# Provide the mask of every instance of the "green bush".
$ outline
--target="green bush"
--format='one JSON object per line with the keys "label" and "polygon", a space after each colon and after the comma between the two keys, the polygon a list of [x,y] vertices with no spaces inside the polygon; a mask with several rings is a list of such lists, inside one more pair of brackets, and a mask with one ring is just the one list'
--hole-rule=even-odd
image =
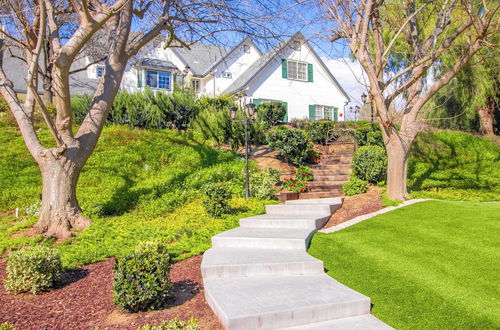
{"label": "green bush", "polygon": [[362,146],[354,154],[352,163],[353,173],[360,179],[373,183],[385,181],[387,172],[387,156],[384,148],[377,146]]}
{"label": "green bush", "polygon": [[258,106],[258,117],[269,127],[274,126],[280,123],[284,122],[284,118],[286,114],[287,110],[285,104],[278,102],[269,102],[267,103],[263,103]]}
{"label": "green bush", "polygon": [[58,251],[51,248],[40,246],[35,247],[29,247],[25,249],[13,252],[8,256],[7,273],[7,277],[4,283],[7,290],[16,293],[22,293],[27,292],[35,294],[53,286],[55,282],[59,280],[62,269],[62,262]]}
{"label": "green bush", "polygon": [[308,134],[310,138],[314,143],[321,144],[325,144],[329,134],[336,126],[335,122],[323,120],[324,121],[317,121],[309,122],[306,129]]}
{"label": "green bush", "polygon": [[267,141],[270,148],[278,151],[280,155],[292,164],[298,166],[308,161],[308,153],[311,151],[312,145],[308,138],[306,133],[302,130],[284,127],[283,125],[268,132],[267,137]]}
{"label": "green bush", "polygon": [[215,218],[221,218],[223,214],[229,213],[230,208],[229,203],[232,197],[227,184],[223,183],[216,183],[205,186],[204,191],[205,195],[205,199],[203,203],[208,214]]}
{"label": "green bush", "polygon": [[166,247],[161,245],[157,242],[146,242],[141,245],[137,246],[136,251],[126,256],[117,258],[113,268],[115,275],[113,288],[114,302],[128,312],[135,312],[162,309],[166,304],[168,299],[172,292],[173,284],[170,280],[169,274],[172,264],[172,256],[168,251]]}
{"label": "green bush", "polygon": [[367,192],[368,190],[368,183],[354,176],[351,176],[349,181],[343,184],[342,187],[344,195],[349,196],[351,196]]}
{"label": "green bush", "polygon": [[15,326],[12,323],[6,322],[2,323],[0,323],[0,330],[16,330]]}
{"label": "green bush", "polygon": [[81,96],[72,97],[71,100],[71,106],[73,114],[73,120],[77,123],[81,123],[87,114],[89,110],[92,101],[92,97],[88,95],[83,95]]}
{"label": "green bush", "polygon": [[187,322],[182,321],[177,318],[174,318],[169,321],[164,321],[157,326],[145,325],[136,329],[139,330],[201,330],[198,324],[198,320],[194,318],[189,319]]}
{"label": "green bush", "polygon": [[355,131],[356,141],[358,146],[376,146],[385,147],[380,126],[378,123],[374,123],[372,129],[371,123],[367,122],[361,122],[355,126]]}
{"label": "green bush", "polygon": [[297,179],[303,181],[312,181],[314,180],[314,176],[310,167],[306,166],[301,166],[296,169],[295,173],[294,173]]}
{"label": "green bush", "polygon": [[261,199],[276,199],[276,195],[275,195],[277,191],[276,186],[280,181],[280,171],[270,168],[265,169],[267,170],[253,172],[250,177],[250,192],[252,196]]}
{"label": "green bush", "polygon": [[230,106],[234,105],[235,104],[235,100],[234,96],[230,95],[223,95],[215,97],[202,96],[198,99],[197,103],[200,109],[203,110],[207,108],[213,108],[218,111],[223,110],[229,110]]}

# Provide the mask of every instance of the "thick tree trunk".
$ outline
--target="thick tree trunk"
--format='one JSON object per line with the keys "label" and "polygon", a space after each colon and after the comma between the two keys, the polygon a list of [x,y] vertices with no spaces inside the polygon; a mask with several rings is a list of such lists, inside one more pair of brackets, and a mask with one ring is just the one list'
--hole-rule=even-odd
{"label": "thick tree trunk", "polygon": [[494,135],[493,122],[494,124],[494,106],[490,105],[483,105],[485,106],[478,107],[478,114],[480,121],[480,129],[482,134],[487,135]]}
{"label": "thick tree trunk", "polygon": [[406,143],[395,134],[391,134],[391,135],[386,146],[388,157],[387,180],[387,194],[390,199],[397,200],[403,200],[409,197],[407,190],[407,173],[408,151]]}
{"label": "thick tree trunk", "polygon": [[65,239],[74,235],[72,229],[82,230],[89,226],[90,221],[81,214],[81,210],[76,199],[76,186],[81,169],[76,166],[74,162],[66,158],[62,158],[49,161],[41,167],[42,179],[42,205],[39,220],[35,227],[38,232],[50,237],[55,237],[59,239]]}

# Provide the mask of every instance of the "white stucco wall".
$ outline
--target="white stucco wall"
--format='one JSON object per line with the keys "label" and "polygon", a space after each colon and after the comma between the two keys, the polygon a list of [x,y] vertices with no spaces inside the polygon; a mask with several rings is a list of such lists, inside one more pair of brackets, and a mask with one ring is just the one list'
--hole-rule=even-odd
{"label": "white stucco wall", "polygon": [[[290,49],[284,53],[282,57],[276,57],[249,83],[247,95],[253,98],[278,100],[288,103],[288,120],[295,119],[303,119],[309,117],[309,105],[320,105],[338,107],[338,121],[345,121],[344,106],[347,100],[327,74],[306,45],[303,43],[299,51]],[[306,82],[282,78],[282,69],[281,58],[286,58],[305,62],[313,64],[313,82]]]}

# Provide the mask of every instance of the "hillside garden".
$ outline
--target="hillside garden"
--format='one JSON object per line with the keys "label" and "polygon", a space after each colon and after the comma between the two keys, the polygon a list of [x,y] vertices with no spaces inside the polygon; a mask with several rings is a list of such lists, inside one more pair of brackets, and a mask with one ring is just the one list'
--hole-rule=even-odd
{"label": "hillside garden", "polygon": [[[190,90],[177,91],[169,95],[147,91],[140,93],[120,92],[113,105],[101,139],[81,174],[77,188],[77,196],[84,213],[93,222],[89,228],[64,241],[44,237],[29,229],[36,223],[40,205],[40,174],[24,144],[15,124],[5,110],[0,113],[0,206],[0,251],[4,256],[23,247],[32,246],[50,247],[59,253],[61,271],[71,271],[81,266],[115,257],[119,261],[115,270],[121,272],[144,270],[144,265],[135,261],[147,258],[164,265],[165,272],[157,276],[166,276],[173,263],[202,253],[210,247],[210,238],[217,233],[236,227],[240,218],[264,213],[264,204],[273,203],[280,189],[303,192],[312,178],[309,167],[321,161],[320,145],[324,144],[328,132],[336,128],[354,129],[359,148],[353,156],[353,174],[350,182],[344,185],[345,195],[364,193],[370,184],[384,187],[387,161],[380,130],[366,122],[335,123],[326,121],[312,122],[301,120],[286,124],[280,123],[284,110],[280,104],[264,104],[259,107],[257,118],[250,127],[250,140],[253,145],[266,144],[280,155],[281,160],[297,167],[295,177],[279,183],[279,173],[271,169],[259,171],[255,163],[251,162],[251,199],[244,200],[244,161],[238,150],[244,143],[243,123],[231,120],[228,108],[235,102],[231,97],[197,98]],[[465,133],[436,130],[421,133],[413,146],[409,163],[409,188],[412,196],[439,199],[481,201],[500,200],[500,148],[492,141]],[[134,311],[163,308],[165,301],[136,301],[131,306],[127,292],[134,289],[117,287],[115,291],[115,303],[127,310]],[[89,97],[72,98],[75,125],[83,119],[79,114],[88,107]],[[36,120],[37,132],[43,144],[50,142],[50,134],[41,120]],[[320,246],[332,246],[320,236],[313,241],[313,252]],[[169,247],[165,252],[153,247],[160,243]],[[171,284],[158,292],[171,292]],[[120,303],[120,295],[130,303]],[[433,204],[439,208],[445,204]]]}

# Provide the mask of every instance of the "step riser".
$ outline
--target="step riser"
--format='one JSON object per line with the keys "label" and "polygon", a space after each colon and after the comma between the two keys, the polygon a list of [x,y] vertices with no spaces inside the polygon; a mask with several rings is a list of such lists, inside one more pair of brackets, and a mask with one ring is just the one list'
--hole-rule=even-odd
{"label": "step riser", "polygon": [[272,215],[316,215],[321,214],[328,215],[334,212],[337,209],[333,206],[325,205],[266,205],[266,213]]}
{"label": "step riser", "polygon": [[244,317],[236,319],[226,320],[226,323],[223,323],[226,329],[237,330],[242,329],[271,329],[282,328],[332,320],[347,317],[362,315],[370,312],[370,300],[368,299],[342,304],[328,304],[321,306],[316,306],[312,308],[305,308],[301,310],[296,310],[292,312],[288,311],[277,313],[262,314],[257,317],[255,316]]}
{"label": "step riser", "polygon": [[343,175],[347,175],[351,174],[352,170],[348,169],[341,170],[337,169],[326,169],[318,170],[320,169],[316,170],[312,170],[313,174],[315,178],[319,176],[326,176]]}
{"label": "step riser", "polygon": [[343,195],[342,191],[328,191],[326,192],[311,192],[303,193],[299,195],[300,200],[304,200],[320,198],[339,197],[343,196]]}
{"label": "step riser", "polygon": [[309,182],[308,185],[309,186],[312,184],[317,184],[320,182],[330,183],[337,182],[348,181],[349,179],[348,175],[315,175],[314,177],[314,181]]}
{"label": "step riser", "polygon": [[309,275],[317,275],[325,273],[323,263],[319,260],[316,261],[306,262],[283,263],[279,264],[275,263],[271,264],[232,265],[225,265],[201,267],[201,271],[204,279],[219,278],[245,277],[252,276],[286,276]]}
{"label": "step riser", "polygon": [[314,188],[309,190],[309,192],[314,193],[326,193],[331,194],[327,196],[334,196],[332,195],[338,196],[342,196],[343,192],[343,191],[339,189],[335,189],[327,187],[323,188]]}
{"label": "step riser", "polygon": [[287,239],[265,238],[251,238],[237,237],[212,237],[212,247],[217,248],[219,247],[224,248],[241,248],[270,249],[300,249],[302,250],[307,249],[310,240],[314,232],[312,231],[305,241],[302,239]]}
{"label": "step riser", "polygon": [[262,219],[240,219],[240,227],[266,228],[301,228],[315,230],[321,228],[325,223],[325,218],[328,222],[329,217],[313,220],[294,220]]}

